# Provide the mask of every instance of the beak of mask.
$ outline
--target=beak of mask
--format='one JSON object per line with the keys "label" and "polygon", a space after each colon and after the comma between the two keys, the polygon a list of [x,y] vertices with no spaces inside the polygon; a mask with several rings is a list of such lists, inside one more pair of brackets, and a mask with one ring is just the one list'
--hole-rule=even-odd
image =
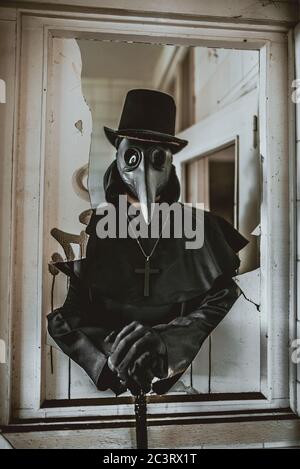
{"label": "beak of mask", "polygon": [[155,201],[166,185],[170,176],[172,165],[172,153],[170,149],[163,144],[131,141],[125,138],[119,145],[117,153],[117,164],[120,175],[129,190],[136,198],[140,202],[141,210],[146,223],[150,224],[153,214]]}

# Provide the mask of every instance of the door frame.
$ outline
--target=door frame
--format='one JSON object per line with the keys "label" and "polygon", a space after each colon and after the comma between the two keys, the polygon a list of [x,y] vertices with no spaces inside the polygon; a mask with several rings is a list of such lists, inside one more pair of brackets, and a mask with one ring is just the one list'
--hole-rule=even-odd
{"label": "door frame", "polygon": [[[129,13],[122,16],[110,14],[83,14],[79,17],[75,13],[48,15],[43,12],[30,13],[19,9],[17,20],[17,71],[12,194],[12,255],[9,279],[11,296],[9,305],[10,329],[7,339],[9,354],[9,373],[6,380],[10,390],[8,399],[10,412],[5,412],[1,417],[6,424],[17,419],[75,417],[81,414],[93,416],[99,415],[98,403],[61,406],[57,403],[46,407],[43,398],[42,363],[45,326],[42,320],[42,294],[43,276],[42,253],[44,171],[47,140],[47,84],[49,57],[53,37],[72,37],[105,39],[229,48],[251,49],[260,50],[260,124],[261,152],[263,163],[263,195],[261,208],[263,304],[272,312],[272,321],[268,333],[268,398],[245,396],[239,401],[232,395],[225,403],[227,410],[234,411],[249,409],[275,409],[289,406],[295,409],[295,399],[293,386],[288,393],[289,374],[283,377],[277,374],[279,361],[288,371],[289,359],[289,350],[285,345],[295,337],[295,312],[289,301],[290,278],[295,278],[294,266],[290,264],[289,245],[295,245],[294,230],[289,228],[288,213],[294,206],[293,190],[289,184],[290,170],[294,167],[295,153],[288,140],[295,137],[293,119],[294,107],[289,104],[291,91],[287,83],[294,78],[294,70],[287,58],[288,43],[293,50],[293,38],[285,27],[239,23],[214,23],[201,20],[164,18],[159,21],[149,15],[131,17]],[[224,410],[224,401],[193,402],[193,401],[157,403],[154,397],[148,411],[154,414],[173,414],[177,412],[216,412]],[[131,401],[126,401],[118,407],[117,414],[133,415]],[[111,404],[101,406],[101,415],[112,415],[112,408]],[[23,377],[27,375],[27,386],[20,386]],[[283,312],[289,311],[289,321]],[[32,274],[27,276],[27,266]]]}
{"label": "door frame", "polygon": [[205,150],[200,149],[195,151],[195,155],[188,158],[180,158],[180,164],[176,161],[175,165],[177,174],[179,178],[181,186],[181,197],[186,194],[186,165],[193,162],[203,158],[209,157],[213,153],[220,151],[227,148],[231,146],[235,146],[234,165],[235,163],[234,178],[234,223],[233,225],[235,229],[239,230],[238,223],[238,191],[239,185],[238,180],[239,158],[239,135],[237,134],[234,138],[230,136],[228,138],[220,139],[216,147],[212,145],[207,146]]}

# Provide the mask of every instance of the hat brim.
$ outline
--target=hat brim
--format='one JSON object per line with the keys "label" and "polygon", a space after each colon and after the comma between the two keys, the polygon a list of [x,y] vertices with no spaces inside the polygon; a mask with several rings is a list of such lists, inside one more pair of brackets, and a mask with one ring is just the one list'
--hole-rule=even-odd
{"label": "hat brim", "polygon": [[112,145],[116,147],[116,143],[117,139],[121,137],[130,139],[156,143],[162,143],[167,144],[171,147],[173,154],[177,153],[183,149],[188,143],[188,140],[180,139],[172,135],[152,131],[132,129],[116,130],[111,129],[107,127],[104,127],[104,131],[107,138]]}

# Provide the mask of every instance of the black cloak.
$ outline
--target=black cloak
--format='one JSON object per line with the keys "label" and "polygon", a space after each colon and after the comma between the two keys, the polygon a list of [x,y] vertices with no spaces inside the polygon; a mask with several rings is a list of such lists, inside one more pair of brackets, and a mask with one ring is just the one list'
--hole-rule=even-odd
{"label": "black cloak", "polygon": [[[209,212],[204,212],[204,245],[198,249],[185,249],[185,238],[161,238],[151,258],[151,264],[160,271],[151,277],[151,295],[146,298],[143,294],[143,276],[136,273],[135,269],[144,266],[144,257],[134,238],[113,238],[99,239],[96,234],[96,227],[100,217],[94,213],[86,230],[90,237],[88,242],[86,258],[74,261],[56,263],[55,265],[70,278],[69,289],[64,305],[48,315],[48,329],[50,334],[62,350],[85,370],[99,390],[112,389],[117,395],[127,390],[124,386],[108,367],[109,345],[104,343],[104,338],[113,330],[118,331],[127,324],[135,320],[154,328],[160,335],[166,345],[169,374],[167,378],[154,382],[152,388],[158,395],[167,392],[192,362],[204,341],[231,308],[239,295],[239,291],[232,278],[237,272],[240,262],[236,253],[249,242],[225,220]],[[117,195],[126,192],[114,162],[108,169],[104,178],[104,185],[107,201],[114,203]],[[170,203],[178,200],[180,188],[174,167],[169,182],[160,199]]]}

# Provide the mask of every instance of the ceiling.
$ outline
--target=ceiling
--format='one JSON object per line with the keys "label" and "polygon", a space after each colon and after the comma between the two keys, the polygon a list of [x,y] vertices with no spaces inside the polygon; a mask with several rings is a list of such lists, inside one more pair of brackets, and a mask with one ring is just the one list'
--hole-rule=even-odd
{"label": "ceiling", "polygon": [[81,51],[83,68],[82,69],[82,77],[89,78],[111,78],[147,81],[151,81],[156,65],[164,48],[173,46],[154,45],[150,44],[116,42],[89,40],[77,40]]}

